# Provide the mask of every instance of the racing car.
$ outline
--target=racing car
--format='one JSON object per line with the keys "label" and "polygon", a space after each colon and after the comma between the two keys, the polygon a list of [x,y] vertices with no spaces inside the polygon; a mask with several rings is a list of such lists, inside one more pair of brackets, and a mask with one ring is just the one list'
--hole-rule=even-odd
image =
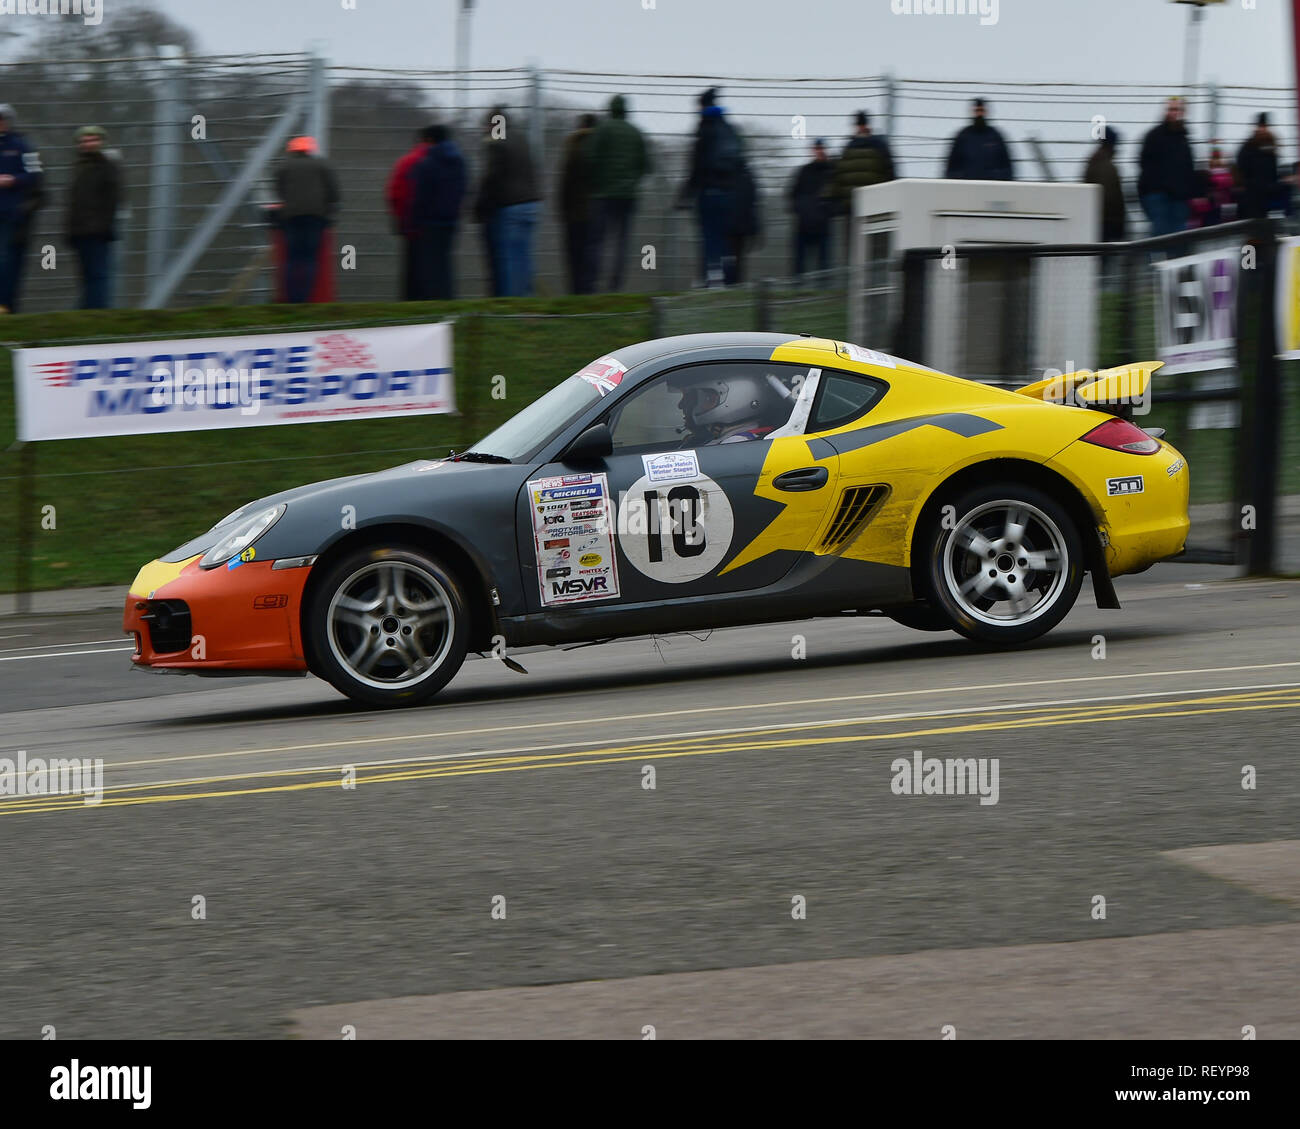
{"label": "racing car", "polygon": [[1047,379],[1013,390],[951,376],[872,349],[807,335],[738,333],[677,336],[630,345],[587,364],[464,452],[290,489],[241,506],[207,531],[140,569],[125,603],[124,630],[134,637],[136,667],[203,674],[314,673],[354,700],[379,708],[426,703],[453,677],[469,653],[490,653],[515,666],[510,649],[845,614],[884,615],[919,630],[951,630],[992,647],[1021,645],[1051,630],[1072,609],[1088,571],[1098,607],[1119,608],[1112,580],[1182,552],[1188,530],[1189,466],[1159,431],[1135,425],[1131,405],[1145,394],[1158,361]]}

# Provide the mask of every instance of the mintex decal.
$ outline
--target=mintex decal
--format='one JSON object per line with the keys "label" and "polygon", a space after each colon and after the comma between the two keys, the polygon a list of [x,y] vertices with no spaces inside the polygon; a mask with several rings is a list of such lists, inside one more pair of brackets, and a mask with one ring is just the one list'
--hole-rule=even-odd
{"label": "mintex decal", "polygon": [[667,452],[642,456],[644,475],[649,482],[686,481],[698,478],[700,474],[697,455],[693,449],[689,451]]}
{"label": "mintex decal", "polygon": [[611,356],[603,356],[574,375],[594,386],[602,397],[615,389],[621,382],[623,376],[627,371],[625,366]]}
{"label": "mintex decal", "polygon": [[[618,597],[619,585],[613,543],[613,522],[606,474],[542,478],[527,483],[533,528],[539,587],[543,607]],[[573,563],[583,565],[580,574],[573,574]],[[574,551],[582,553],[575,563]]]}
{"label": "mintex decal", "polygon": [[1106,483],[1108,496],[1117,496],[1143,493],[1144,487],[1143,475],[1109,478]]}

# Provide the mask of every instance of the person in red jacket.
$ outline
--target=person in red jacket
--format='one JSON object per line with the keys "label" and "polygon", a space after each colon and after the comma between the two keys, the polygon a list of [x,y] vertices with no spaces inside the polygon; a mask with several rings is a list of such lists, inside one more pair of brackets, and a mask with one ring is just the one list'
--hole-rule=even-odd
{"label": "person in red jacket", "polygon": [[417,294],[416,263],[416,240],[418,235],[411,223],[411,212],[414,201],[416,165],[426,156],[433,141],[436,127],[431,125],[418,132],[415,146],[393,165],[385,190],[385,198],[393,223],[394,231],[402,240],[401,300],[414,300]]}

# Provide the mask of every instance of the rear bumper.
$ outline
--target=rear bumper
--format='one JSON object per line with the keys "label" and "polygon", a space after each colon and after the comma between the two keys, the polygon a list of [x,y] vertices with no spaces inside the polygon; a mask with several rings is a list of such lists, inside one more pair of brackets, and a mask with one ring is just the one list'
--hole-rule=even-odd
{"label": "rear bumper", "polygon": [[155,561],[143,568],[132,585],[124,607],[123,631],[134,638],[136,648],[131,660],[136,667],[199,673],[280,671],[299,672],[307,670],[300,630],[302,595],[310,571],[308,567],[274,570],[271,561],[239,562],[235,568],[199,569],[197,556],[175,566]]}
{"label": "rear bumper", "polygon": [[[1150,455],[1123,454],[1076,441],[1047,464],[1072,481],[1088,501],[1098,520],[1108,572],[1112,577],[1140,571],[1161,560],[1177,556],[1184,551],[1190,525],[1188,506],[1190,476],[1186,460],[1173,446],[1162,442],[1161,449]],[[1133,488],[1122,493],[1110,492],[1125,487]]]}

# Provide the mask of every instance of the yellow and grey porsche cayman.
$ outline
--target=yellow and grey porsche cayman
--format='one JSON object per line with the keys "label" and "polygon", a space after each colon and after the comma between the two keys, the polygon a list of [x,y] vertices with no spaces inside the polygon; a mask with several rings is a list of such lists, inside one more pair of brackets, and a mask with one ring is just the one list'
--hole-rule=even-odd
{"label": "yellow and grey porsche cayman", "polygon": [[809,336],[745,333],[689,335],[639,343],[595,359],[461,454],[301,487],[242,506],[207,532],[143,569],[127,600],[125,629],[136,636],[138,666],[208,673],[311,671],[354,698],[380,706],[424,702],[452,677],[469,651],[586,641],[825,615],[882,614],[923,631],[950,629],[991,644],[1020,645],[1053,628],[1073,606],[1088,571],[1099,607],[1119,607],[1111,580],[1182,552],[1188,529],[1189,467],[1162,435],[1134,424],[1130,406],[1145,397],[1157,362],[1058,377],[1012,391],[955,377],[871,349]]}

